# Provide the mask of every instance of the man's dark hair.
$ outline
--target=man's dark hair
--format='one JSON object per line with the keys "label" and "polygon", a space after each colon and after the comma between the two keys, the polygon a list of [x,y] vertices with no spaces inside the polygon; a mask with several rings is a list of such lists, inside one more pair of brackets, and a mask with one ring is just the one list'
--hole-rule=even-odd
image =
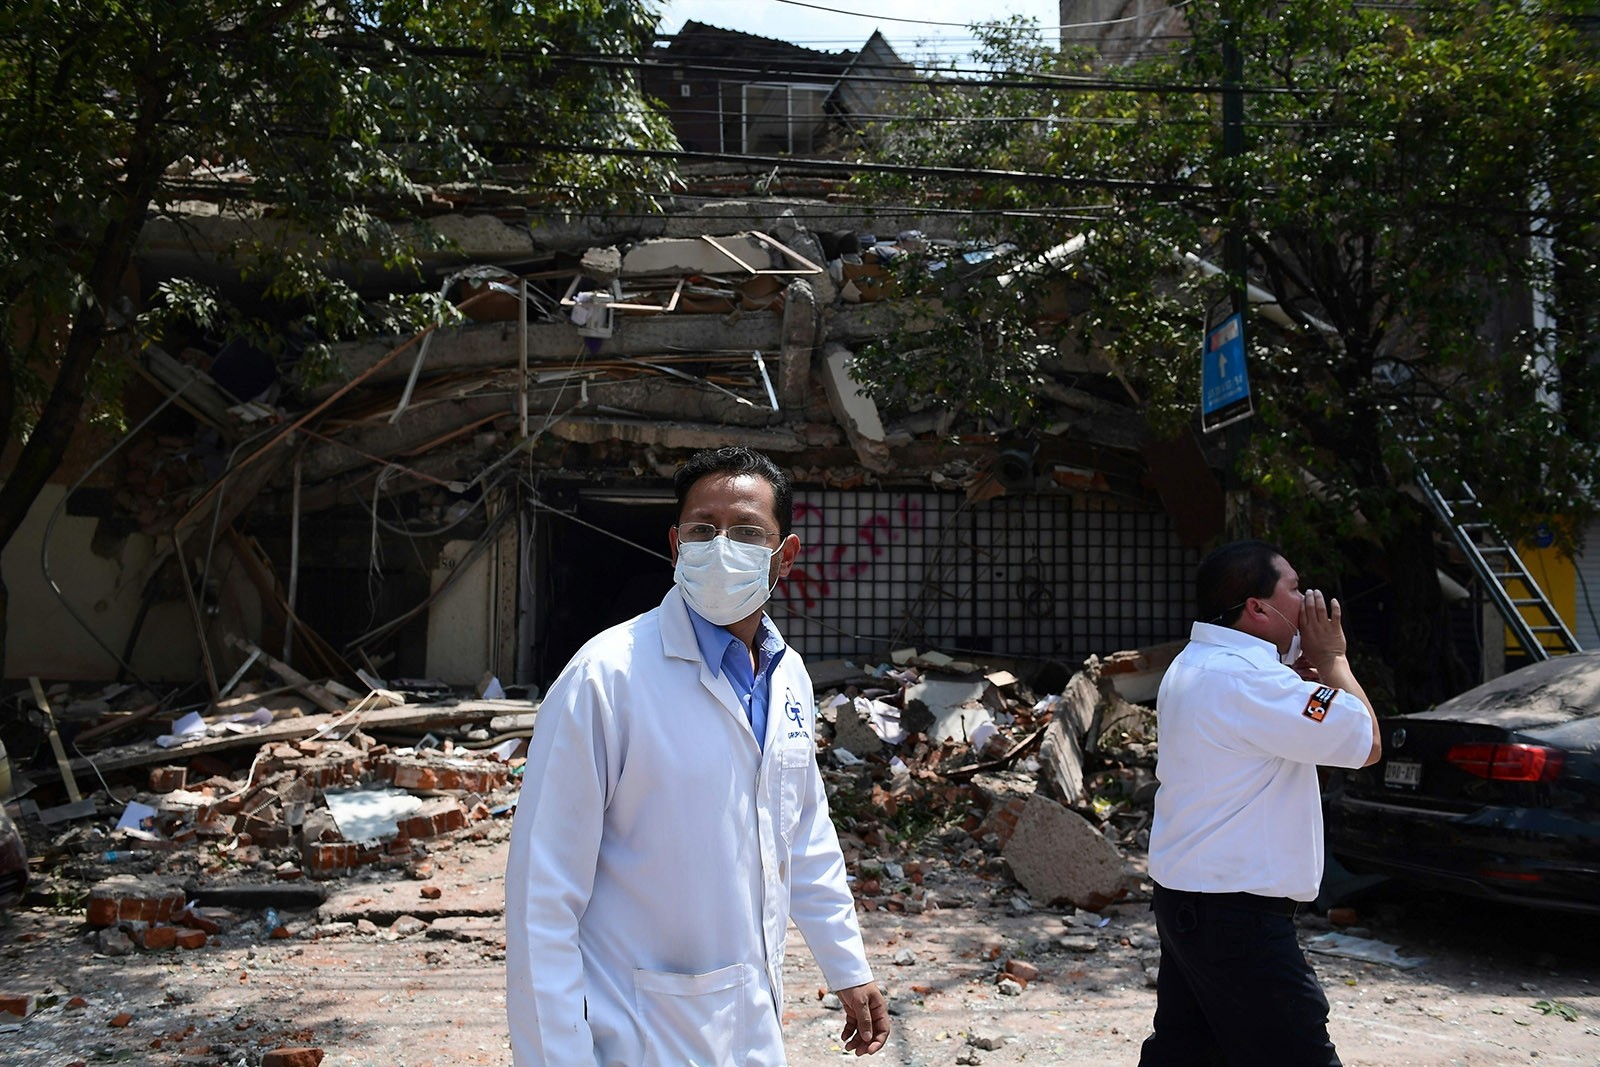
{"label": "man's dark hair", "polygon": [[1275,559],[1282,558],[1282,553],[1273,545],[1261,540],[1242,540],[1223,545],[1205,557],[1198,568],[1196,586],[1199,620],[1230,627],[1238,618],[1248,598],[1269,598],[1276,588],[1280,575]]}
{"label": "man's dark hair", "polygon": [[694,454],[675,474],[674,487],[680,515],[691,487],[702,478],[714,474],[755,474],[772,484],[775,516],[778,521],[780,535],[786,537],[790,532],[793,516],[792,485],[786,473],[765,455],[743,446],[728,446],[723,448],[703,450]]}

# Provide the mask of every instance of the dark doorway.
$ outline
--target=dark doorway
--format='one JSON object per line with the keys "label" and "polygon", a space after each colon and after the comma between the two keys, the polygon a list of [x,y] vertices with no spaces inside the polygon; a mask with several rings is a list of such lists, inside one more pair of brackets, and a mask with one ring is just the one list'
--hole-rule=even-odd
{"label": "dark doorway", "polygon": [[579,492],[562,500],[549,501],[560,511],[539,510],[540,624],[535,632],[534,680],[546,688],[582,644],[599,632],[657,606],[672,583],[672,568],[668,561],[668,529],[676,518],[676,504],[669,491],[635,493],[609,492]]}

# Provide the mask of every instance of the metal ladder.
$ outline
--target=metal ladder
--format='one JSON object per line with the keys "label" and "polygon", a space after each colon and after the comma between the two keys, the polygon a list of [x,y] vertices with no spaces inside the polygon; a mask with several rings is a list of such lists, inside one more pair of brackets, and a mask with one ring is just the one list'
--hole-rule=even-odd
{"label": "metal ladder", "polygon": [[1575,638],[1513,548],[1484,514],[1478,497],[1464,480],[1458,480],[1450,497],[1443,494],[1419,463],[1415,465],[1415,476],[1425,499],[1443,522],[1524,651],[1534,662],[1581,651]]}

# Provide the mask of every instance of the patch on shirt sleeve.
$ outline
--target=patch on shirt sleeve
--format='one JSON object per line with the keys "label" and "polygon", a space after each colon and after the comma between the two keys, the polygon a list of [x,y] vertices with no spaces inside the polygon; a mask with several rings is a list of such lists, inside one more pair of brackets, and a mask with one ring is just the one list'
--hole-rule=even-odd
{"label": "patch on shirt sleeve", "polygon": [[1323,721],[1334,699],[1340,691],[1337,687],[1321,686],[1309,698],[1303,712],[1304,716],[1317,722]]}

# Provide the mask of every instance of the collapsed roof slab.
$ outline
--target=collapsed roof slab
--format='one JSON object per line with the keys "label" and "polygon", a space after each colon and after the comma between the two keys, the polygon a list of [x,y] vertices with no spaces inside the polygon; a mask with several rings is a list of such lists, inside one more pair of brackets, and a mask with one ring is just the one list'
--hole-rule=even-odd
{"label": "collapsed roof slab", "polygon": [[910,333],[931,331],[940,323],[943,312],[942,301],[895,301],[889,300],[858,305],[831,308],[824,313],[827,340],[848,344],[879,340],[904,332]]}
{"label": "collapsed roof slab", "polygon": [[[730,321],[725,315],[694,315],[618,316],[614,336],[600,340],[595,348],[569,323],[537,323],[528,326],[530,361],[576,363],[586,358],[743,350],[777,351],[782,341],[782,320],[776,315],[762,313],[741,316]],[[434,334],[425,357],[424,372],[430,374],[456,370],[479,370],[510,367],[518,365],[520,348],[516,323],[485,323],[440,330]],[[361,374],[394,349],[395,338],[384,338],[335,346],[332,353],[352,378]],[[394,361],[372,374],[366,381],[374,382],[404,378],[410,373],[414,357]],[[337,389],[339,382],[320,387],[313,395],[321,397]]]}
{"label": "collapsed roof slab", "polygon": [[697,384],[654,377],[640,377],[627,380],[611,379],[588,383],[589,394],[593,402],[647,416],[657,416],[742,427],[766,426],[778,418],[764,399],[757,403]]}
{"label": "collapsed roof slab", "polygon": [[706,424],[653,422],[574,416],[565,416],[552,423],[548,431],[558,438],[576,443],[622,442],[676,449],[694,450],[738,444],[766,452],[790,453],[801,452],[805,446],[795,433],[779,429],[736,428]]}
{"label": "collapsed roof slab", "polygon": [[673,238],[645,241],[627,250],[622,257],[621,272],[623,277],[675,275],[715,275],[769,273],[802,274],[819,274],[823,270],[766,235],[758,233],[741,233],[725,237],[702,235],[697,238]]}

